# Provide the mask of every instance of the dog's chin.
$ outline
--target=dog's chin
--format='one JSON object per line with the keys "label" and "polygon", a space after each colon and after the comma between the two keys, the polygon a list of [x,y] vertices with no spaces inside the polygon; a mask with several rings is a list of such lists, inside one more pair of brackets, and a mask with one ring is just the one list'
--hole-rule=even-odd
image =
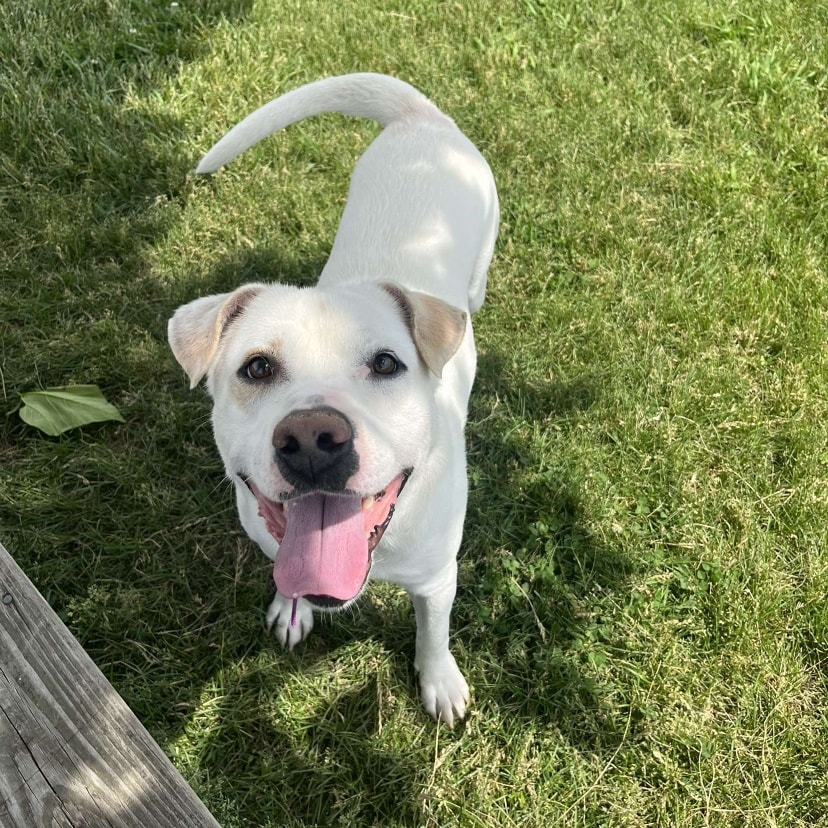
{"label": "dog's chin", "polygon": [[329,596],[307,595],[302,597],[314,606],[313,608],[321,611],[335,613],[343,610],[358,599],[362,592],[361,589],[354,598],[347,600],[336,599]]}
{"label": "dog's chin", "polygon": [[274,579],[280,592],[287,597],[303,598],[321,610],[335,611],[345,608],[361,594],[371,569],[373,552],[392,520],[398,498],[412,471],[408,469],[397,474],[377,493],[367,496],[352,492],[331,492],[321,491],[281,494],[276,499],[266,496],[251,477],[240,472],[239,477],[257,501],[259,515],[265,522],[268,532],[280,546],[274,566]]}

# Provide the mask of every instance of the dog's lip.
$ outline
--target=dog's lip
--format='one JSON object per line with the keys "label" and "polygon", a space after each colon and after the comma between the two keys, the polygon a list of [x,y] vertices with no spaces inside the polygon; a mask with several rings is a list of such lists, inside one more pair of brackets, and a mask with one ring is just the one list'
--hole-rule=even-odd
{"label": "dog's lip", "polygon": [[276,505],[288,506],[290,502],[308,494],[326,494],[336,496],[344,496],[361,497],[364,505],[370,506],[374,500],[378,500],[385,496],[388,489],[398,478],[402,477],[397,495],[401,493],[407,482],[413,472],[413,468],[407,468],[394,475],[386,486],[377,493],[369,495],[361,494],[352,490],[332,491],[323,489],[293,492],[280,492],[276,498],[269,498],[255,483],[250,475],[242,471],[237,472],[237,476],[255,496],[264,498]]}
{"label": "dog's lip", "polygon": [[367,532],[369,551],[373,551],[390,523],[395,510],[396,502],[413,472],[413,468],[407,468],[395,475],[381,491],[371,495],[364,495],[348,490],[341,492],[330,492],[323,490],[312,492],[280,493],[277,500],[270,498],[256,485],[251,476],[243,472],[238,472],[238,476],[259,503],[261,515],[263,501],[269,513],[273,509],[270,521],[266,515],[262,515],[268,524],[268,529],[279,543],[283,540],[286,524],[286,512],[290,510],[292,501],[309,494],[323,494],[337,496],[361,497],[363,515],[368,513],[387,496],[389,490],[399,481],[398,487],[393,495],[394,499],[389,505],[384,519]]}

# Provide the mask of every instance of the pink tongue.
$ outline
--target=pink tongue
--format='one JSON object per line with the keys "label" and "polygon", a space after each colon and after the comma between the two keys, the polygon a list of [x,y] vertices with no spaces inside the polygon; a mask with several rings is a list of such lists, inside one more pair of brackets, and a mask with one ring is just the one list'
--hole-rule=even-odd
{"label": "pink tongue", "polygon": [[274,580],[280,593],[288,598],[308,595],[327,596],[344,601],[355,598],[369,573],[370,559],[362,512],[361,498],[356,497],[316,494],[310,494],[292,501],[285,513],[287,524],[274,564]]}

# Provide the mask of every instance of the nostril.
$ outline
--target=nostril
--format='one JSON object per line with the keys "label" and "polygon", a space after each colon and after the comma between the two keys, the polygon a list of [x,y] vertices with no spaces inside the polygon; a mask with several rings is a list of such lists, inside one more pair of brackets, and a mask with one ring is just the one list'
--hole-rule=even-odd
{"label": "nostril", "polygon": [[289,455],[298,453],[301,449],[300,441],[293,435],[285,435],[279,442],[277,449],[283,454]]}
{"label": "nostril", "polygon": [[335,436],[329,432],[323,432],[317,436],[316,444],[318,449],[327,453],[332,453],[344,446],[347,440],[337,440]]}

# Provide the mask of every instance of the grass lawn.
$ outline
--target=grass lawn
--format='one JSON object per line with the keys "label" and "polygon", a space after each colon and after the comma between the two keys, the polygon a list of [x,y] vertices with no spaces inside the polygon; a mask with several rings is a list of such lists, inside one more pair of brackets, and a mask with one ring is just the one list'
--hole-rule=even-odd
{"label": "grass lawn", "polygon": [[[6,0],[0,26],[0,538],[224,826],[812,826],[828,824],[828,272],[828,10],[818,0],[472,0],[465,2],[330,0]],[[257,279],[311,283],[322,266],[341,213],[350,170],[377,127],[333,115],[308,121],[258,146],[209,181],[191,174],[197,157],[243,115],[277,93],[322,76],[366,69],[412,81],[457,121],[490,161],[500,188],[503,221],[486,304],[475,320],[481,361],[467,435],[472,489],[454,620],[454,652],[473,689],[468,721],[451,731],[435,727],[419,707],[412,668],[414,620],[405,595],[379,584],[346,616],[321,622],[308,642],[289,655],[263,630],[271,566],[241,531],[210,431],[208,396],[192,391],[165,345],[166,320],[182,302]],[[15,412],[21,391],[74,383],[97,383],[127,419],[49,438],[23,424]]]}

